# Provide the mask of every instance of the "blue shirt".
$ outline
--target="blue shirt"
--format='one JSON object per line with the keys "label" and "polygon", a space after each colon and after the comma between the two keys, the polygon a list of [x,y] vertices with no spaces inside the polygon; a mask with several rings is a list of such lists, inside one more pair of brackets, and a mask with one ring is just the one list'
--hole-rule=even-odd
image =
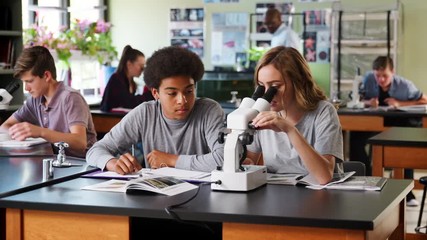
{"label": "blue shirt", "polygon": [[[388,91],[389,96],[396,99],[401,101],[416,100],[420,99],[423,95],[421,91],[410,81],[398,75],[394,75],[391,84],[390,88]],[[368,72],[364,77],[363,81],[364,99],[369,100],[367,99],[375,98],[379,97],[379,86],[377,83],[373,72]]]}

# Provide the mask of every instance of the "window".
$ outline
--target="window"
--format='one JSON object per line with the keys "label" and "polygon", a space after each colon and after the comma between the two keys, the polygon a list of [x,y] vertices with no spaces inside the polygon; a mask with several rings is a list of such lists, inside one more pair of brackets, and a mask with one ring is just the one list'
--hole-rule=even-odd
{"label": "window", "polygon": [[107,8],[104,3],[104,0],[87,0],[83,1],[79,0],[23,0],[23,29],[27,28],[33,24],[37,24],[41,26],[47,26],[52,32],[58,31],[63,26],[69,26],[70,22],[76,19],[85,19],[91,21],[96,21],[99,19],[105,20],[105,12]]}
{"label": "window", "polygon": [[[58,35],[60,29],[70,27],[70,24],[76,20],[87,20],[91,22],[99,20],[105,20],[105,13],[107,8],[104,0],[22,0],[23,12],[23,30],[35,25],[47,27],[48,31]],[[76,56],[80,54],[74,54],[71,60],[71,82],[69,79],[70,74],[66,74],[67,69],[58,64],[57,69],[58,81],[62,81],[66,82],[76,89],[80,89],[83,94],[91,94],[98,98],[99,90],[101,82],[98,74],[100,67],[98,61],[90,60]]]}

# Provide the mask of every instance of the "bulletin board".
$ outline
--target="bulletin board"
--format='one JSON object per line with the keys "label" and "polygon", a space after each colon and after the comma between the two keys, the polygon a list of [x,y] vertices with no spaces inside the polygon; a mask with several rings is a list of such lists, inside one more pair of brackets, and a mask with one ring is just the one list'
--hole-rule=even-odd
{"label": "bulletin board", "polygon": [[247,41],[248,31],[249,13],[212,13],[212,29],[211,52],[211,61],[213,65],[221,66],[226,65],[235,65],[236,61],[240,61],[243,65],[246,60],[248,45]]}
{"label": "bulletin board", "polygon": [[204,55],[204,8],[174,8],[170,10],[170,22],[169,26],[170,36],[170,40],[171,46],[177,46],[188,49],[194,52],[202,58]]}
{"label": "bulletin board", "polygon": [[308,62],[325,63],[330,63],[330,14],[330,10],[314,10],[310,11],[304,11],[306,31],[304,35],[304,42],[303,53],[305,58]]}

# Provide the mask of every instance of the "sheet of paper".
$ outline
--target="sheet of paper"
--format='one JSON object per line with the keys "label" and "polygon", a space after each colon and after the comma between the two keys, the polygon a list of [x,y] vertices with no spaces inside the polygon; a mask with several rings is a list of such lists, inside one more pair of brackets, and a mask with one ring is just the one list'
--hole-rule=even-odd
{"label": "sheet of paper", "polygon": [[31,146],[40,144],[48,142],[45,139],[41,138],[28,138],[23,141],[13,140],[0,141],[0,147],[14,147],[18,148],[23,147],[29,147]]}
{"label": "sheet of paper", "polygon": [[206,179],[208,176],[210,180],[210,173],[206,172],[196,171],[186,170],[168,167],[164,167],[164,168],[153,169],[149,171],[145,170],[147,169],[142,169],[139,173],[143,174],[141,175],[148,174],[163,176],[170,176],[185,180],[198,179]]}
{"label": "sheet of paper", "polygon": [[80,188],[83,190],[102,191],[116,192],[120,192],[125,193],[126,191],[126,183],[127,185],[128,181],[122,180],[112,179],[107,181],[96,184],[91,185]]}
{"label": "sheet of paper", "polygon": [[113,171],[101,171],[101,170],[91,173],[83,175],[82,177],[96,178],[117,179],[130,179],[149,176],[149,177],[160,176],[169,176],[174,177],[191,182],[210,182],[210,173],[205,172],[185,170],[167,167],[163,168],[155,169],[144,168],[137,172],[123,175],[117,173]]}
{"label": "sheet of paper", "polygon": [[104,178],[135,178],[140,177],[140,173],[132,173],[124,175],[122,175],[112,171],[98,171],[100,172],[96,172],[90,176],[97,178],[95,177]]}

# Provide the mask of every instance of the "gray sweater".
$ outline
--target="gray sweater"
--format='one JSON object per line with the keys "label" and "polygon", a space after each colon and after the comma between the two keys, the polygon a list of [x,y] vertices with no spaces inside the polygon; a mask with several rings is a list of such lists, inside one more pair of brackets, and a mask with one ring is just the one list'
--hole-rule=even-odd
{"label": "gray sweater", "polygon": [[[111,159],[128,151],[132,145],[138,142],[142,142],[144,158],[153,150],[179,155],[178,159],[176,163],[176,168],[209,172],[213,170],[218,166],[223,166],[223,144],[219,144],[217,140],[219,131],[223,129],[224,113],[220,105],[216,102],[210,99],[196,99],[196,101],[193,109],[186,120],[172,120],[168,119],[162,114],[160,101],[151,101],[142,103],[131,111],[99,141],[89,150],[86,156],[87,162],[91,165],[104,169],[107,162]],[[147,160],[144,165],[149,167]]]}

